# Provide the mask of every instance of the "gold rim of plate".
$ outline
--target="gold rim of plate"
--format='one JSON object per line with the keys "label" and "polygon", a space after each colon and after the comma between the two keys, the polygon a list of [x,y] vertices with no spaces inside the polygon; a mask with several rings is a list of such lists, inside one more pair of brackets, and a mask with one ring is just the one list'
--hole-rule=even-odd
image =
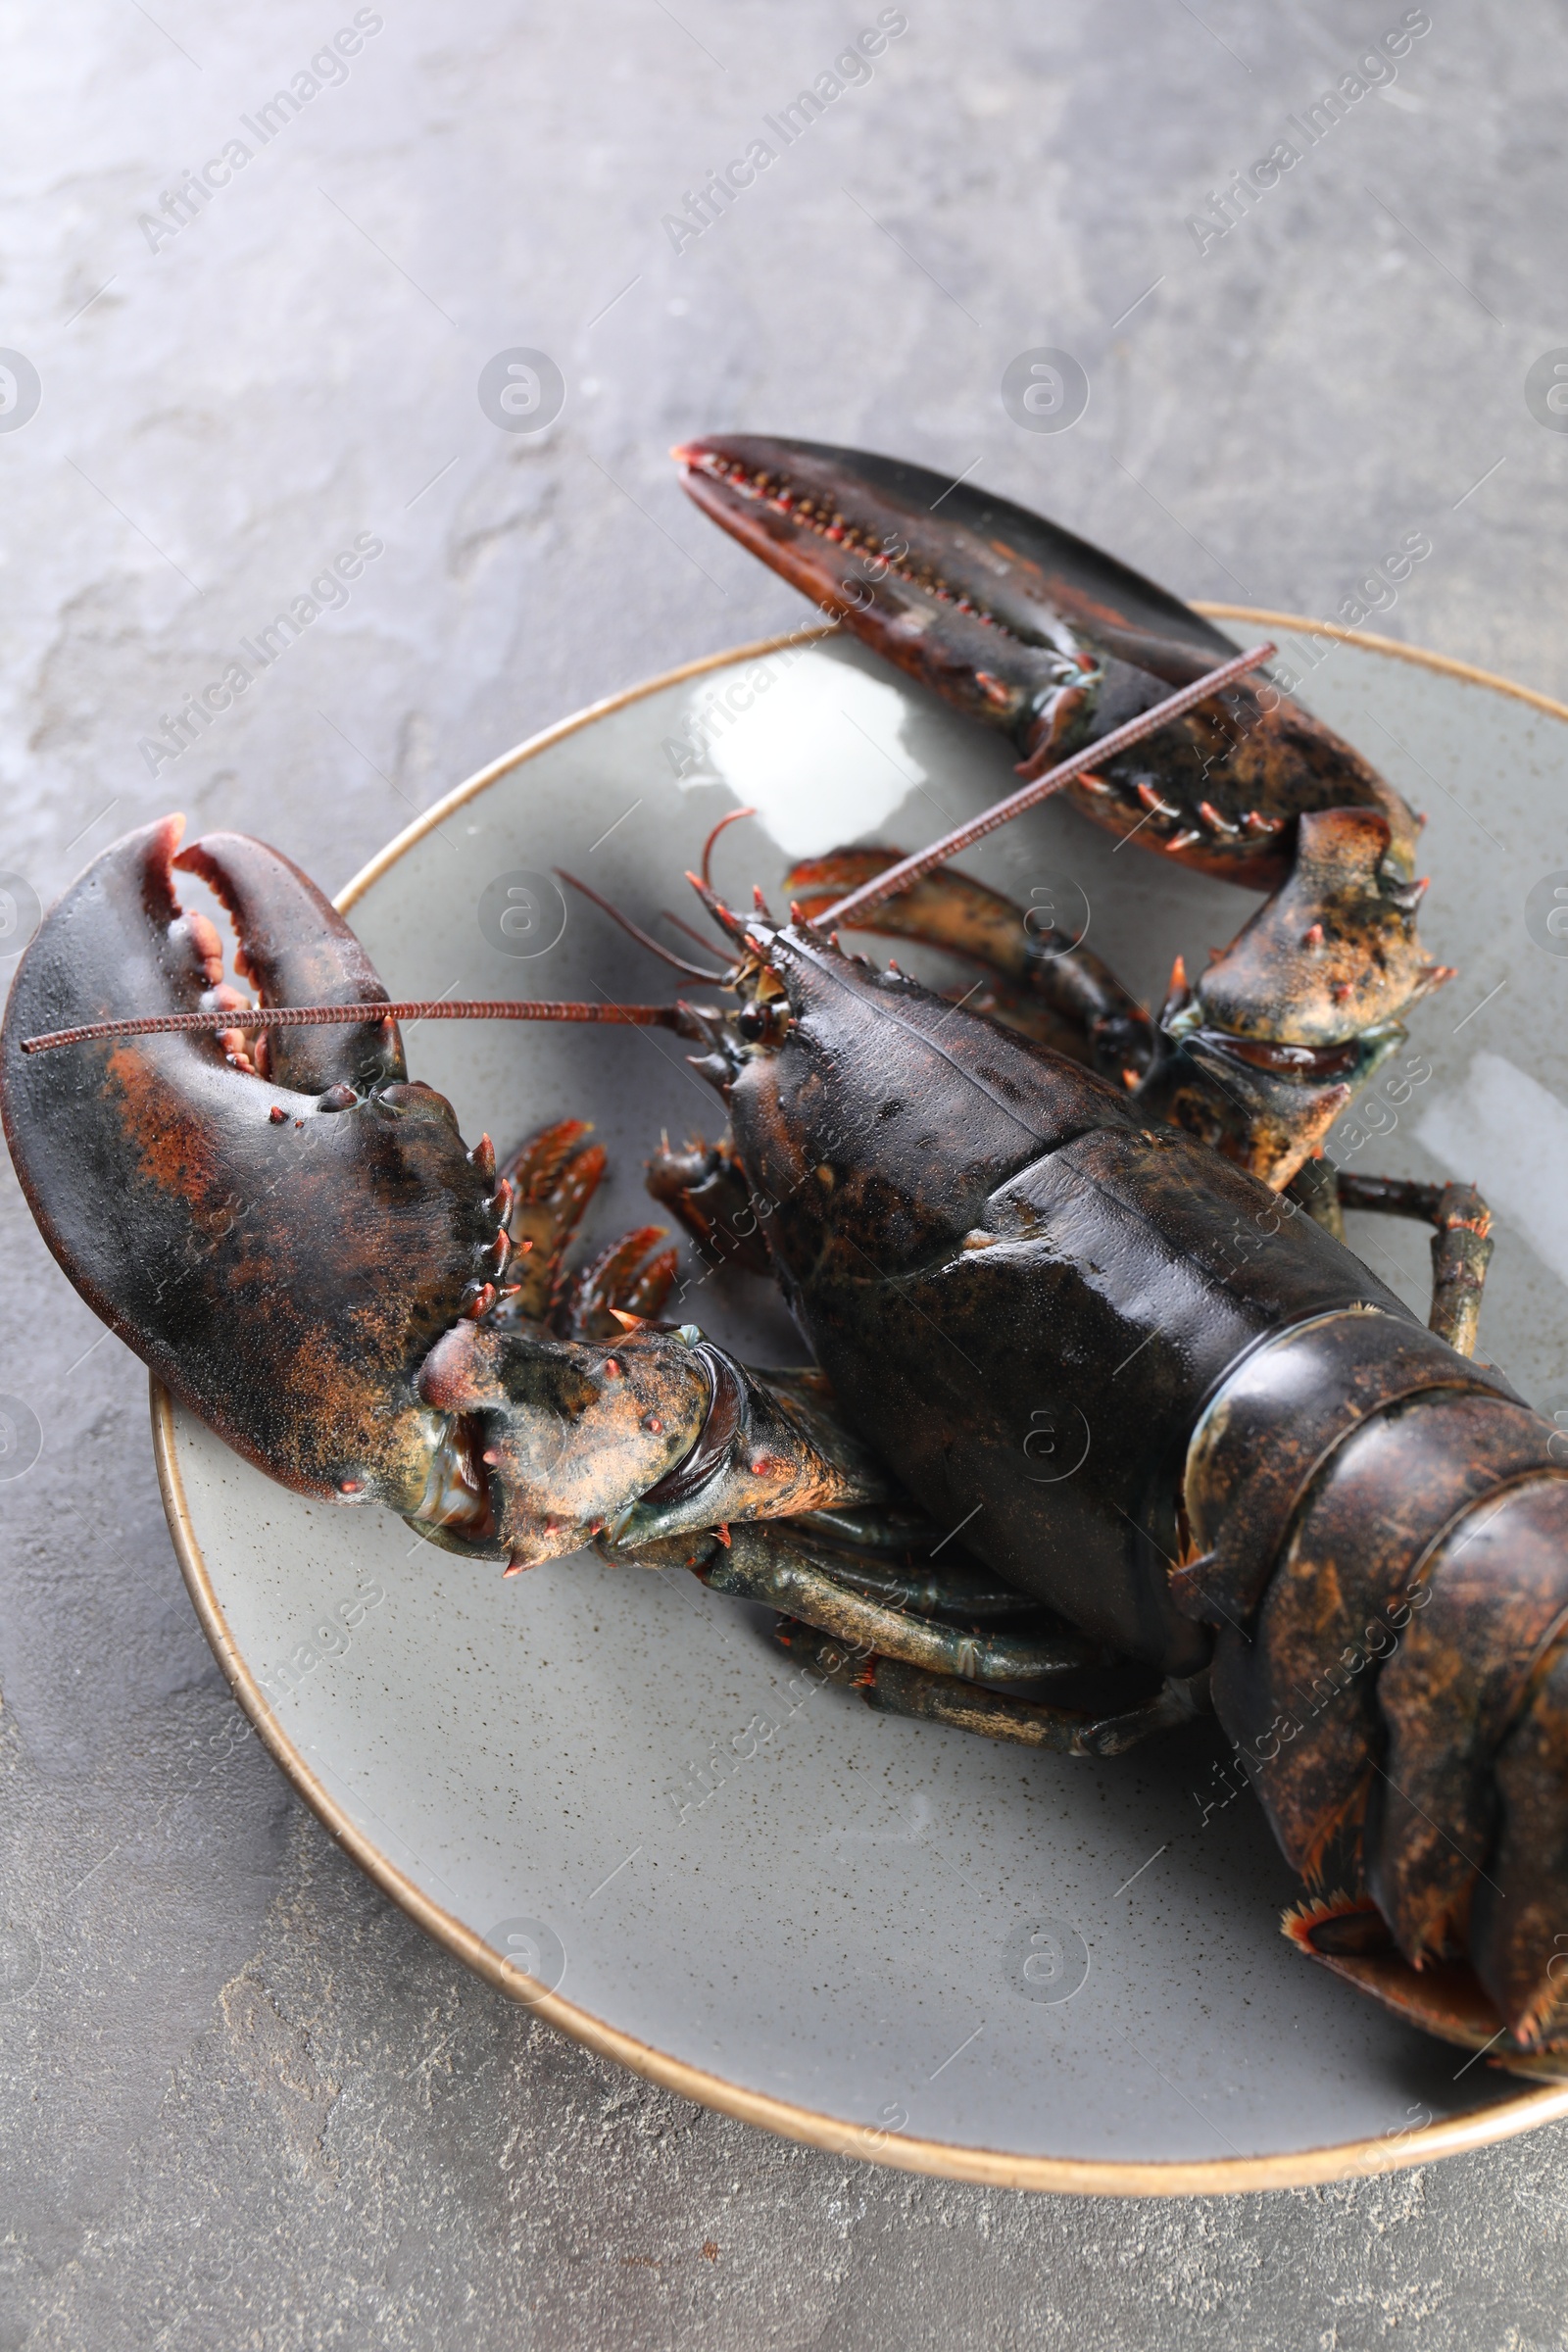
{"label": "gold rim of plate", "polygon": [[[460,1920],[436,1903],[360,1830],[326,1790],[273,1714],[232,1639],[191,1520],[179,1467],[173,1399],[155,1379],[151,1384],[152,1435],[161,1493],[177,1559],[200,1622],[240,1706],[295,1788],[351,1858],[420,1926],[478,1975],[582,2044],[696,2103],[827,2152],[925,2175],[999,2187],[1115,2196],[1211,2195],[1301,2186],[1385,2174],[1497,2142],[1568,2116],[1568,2084],[1540,2088],[1406,2133],[1266,2156],[1145,2163],[1032,2156],[886,2132],[757,2091],[647,2044],[519,1974]],[[343,912],[439,823],[541,752],[625,707],[689,679],[833,632],[825,628],[762,639],[687,663],[595,703],[498,758],[419,815],[355,875],[334,901]],[[1485,670],[1383,637],[1295,615],[1225,604],[1198,606],[1208,617],[1341,641],[1508,695],[1568,722],[1568,706]]]}

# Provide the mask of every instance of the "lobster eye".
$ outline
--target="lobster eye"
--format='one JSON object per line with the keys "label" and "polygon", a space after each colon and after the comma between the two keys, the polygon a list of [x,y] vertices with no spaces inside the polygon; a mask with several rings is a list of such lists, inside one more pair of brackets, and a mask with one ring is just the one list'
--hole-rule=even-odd
{"label": "lobster eye", "polygon": [[756,1004],[746,1004],[737,1015],[736,1026],[741,1036],[749,1042],[761,1042],[771,1034],[772,1024],[767,1008]]}

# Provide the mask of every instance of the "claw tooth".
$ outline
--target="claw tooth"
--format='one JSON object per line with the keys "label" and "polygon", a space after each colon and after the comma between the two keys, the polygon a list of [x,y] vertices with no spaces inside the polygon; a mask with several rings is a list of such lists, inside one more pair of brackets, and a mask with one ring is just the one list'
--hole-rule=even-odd
{"label": "claw tooth", "polygon": [[220,935],[209,917],[194,908],[186,913],[184,919],[191,944],[204,962],[209,986],[216,987],[222,981],[223,952]]}
{"label": "claw tooth", "polygon": [[1138,798],[1145,808],[1151,812],[1156,812],[1172,819],[1180,818],[1182,811],[1164,801],[1157,789],[1149,779],[1145,778],[1138,783],[1137,790]]}
{"label": "claw tooth", "polygon": [[483,1180],[487,1183],[494,1179],[496,1168],[496,1153],[492,1139],[484,1133],[468,1157]]}

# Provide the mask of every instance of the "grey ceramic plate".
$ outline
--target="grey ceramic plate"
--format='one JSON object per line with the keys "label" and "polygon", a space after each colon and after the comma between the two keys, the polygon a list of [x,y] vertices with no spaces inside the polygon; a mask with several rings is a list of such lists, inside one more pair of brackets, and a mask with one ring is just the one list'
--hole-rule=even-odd
{"label": "grey ceramic plate", "polygon": [[[361,1863],[452,1949],[568,2032],[691,2096],[820,2145],[927,2171],[1025,2186],[1160,2192],[1302,2182],[1424,2160],[1568,2113],[1568,2087],[1533,2088],[1404,2029],[1292,1951],[1277,1927],[1295,1885],[1209,1726],[1102,1765],[1008,1751],[960,1734],[875,1716],[852,1695],[801,1683],[754,1616],[694,1584],[573,1558],[508,1582],[429,1548],[394,1518],[292,1498],[156,1396],[155,1430],[171,1523],[198,1609],[240,1697],[288,1774]],[[850,645],[800,639],[696,665],[573,717],[451,794],[351,883],[342,900],[394,996],[665,997],[674,977],[591,907],[560,901],[548,869],[569,865],[648,925],[664,906],[692,911],[681,878],[715,817],[744,799],[763,813],[724,835],[717,871],[732,894],[776,885],[789,859],[858,836],[915,846],[1009,787],[1005,755]],[[1359,1168],[1478,1178],[1499,1213],[1483,1343],[1536,1402],[1568,1408],[1568,1034],[1549,883],[1527,931],[1529,893],[1568,858],[1568,710],[1368,638],[1283,636],[1281,616],[1231,614],[1248,642],[1271,627],[1316,707],[1430,812],[1427,941],[1461,976],[1417,1013],[1411,1042],[1431,1075],[1378,1091],[1362,1119],[1383,1133],[1334,1147]],[[410,1034],[411,1064],[503,1147],[563,1114],[592,1118],[612,1158],[594,1232],[644,1220],[640,1162],[660,1129],[714,1131],[718,1103],[662,1033],[430,1024]],[[1023,903],[1087,913],[1093,944],[1146,996],[1158,992],[1174,956],[1228,939],[1251,904],[1047,807],[965,860]],[[762,1284],[693,1273],[680,1312],[762,1362],[800,1354],[778,1303]],[[1418,1230],[1363,1220],[1356,1246],[1425,1312],[1426,1246]]]}

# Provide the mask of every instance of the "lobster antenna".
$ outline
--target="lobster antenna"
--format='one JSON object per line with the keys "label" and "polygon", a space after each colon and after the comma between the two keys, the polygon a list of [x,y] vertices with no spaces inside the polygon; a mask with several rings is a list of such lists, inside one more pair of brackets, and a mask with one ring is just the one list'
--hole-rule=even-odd
{"label": "lobster antenna", "polygon": [[759,812],[755,808],[748,807],[732,810],[719,819],[712,828],[705,844],[700,867],[703,884],[711,890],[710,863],[711,856],[718,837],[729,825],[744,818],[756,816]]}
{"label": "lobster antenna", "polygon": [[243,1033],[322,1025],[362,1025],[389,1021],[491,1019],[582,1022],[683,1029],[692,1016],[683,1005],[649,1005],[576,1001],[444,1000],[363,1003],[341,1005],[237,1007],[158,1014],[95,1022],[23,1039],[20,1048],[25,1055],[77,1043],[151,1035],[237,1030]]}
{"label": "lobster antenna", "polygon": [[558,876],[605,912],[632,938],[671,967],[685,974],[718,986],[729,986],[726,974],[696,964],[667,950],[643,930],[612,902],[565,869],[554,868]]}
{"label": "lobster antenna", "polygon": [[818,928],[829,929],[848,924],[884,900],[904,892],[924,875],[1056,792],[1084,771],[1095,769],[1153,734],[1273,656],[1276,646],[1267,642],[1234,658],[1103,737],[1088,745],[926,848],[884,870],[816,916]]}
{"label": "lobster antenna", "polygon": [[694,943],[708,949],[711,947],[710,940],[684,921],[669,908],[661,909],[660,918],[665,921],[673,928],[679,931]]}

